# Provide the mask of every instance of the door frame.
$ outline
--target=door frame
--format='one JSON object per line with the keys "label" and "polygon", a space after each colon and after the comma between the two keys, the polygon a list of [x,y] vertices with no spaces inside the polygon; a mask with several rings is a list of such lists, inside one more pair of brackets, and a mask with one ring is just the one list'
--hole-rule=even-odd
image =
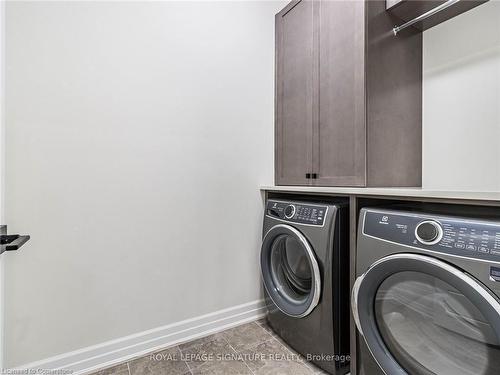
{"label": "door frame", "polygon": [[[4,196],[5,162],[5,34],[6,30],[5,13],[6,1],[0,1],[0,223],[5,223]],[[5,307],[4,292],[5,288],[4,257],[0,256],[0,368],[4,368],[4,358],[5,348],[4,343],[5,329]]]}

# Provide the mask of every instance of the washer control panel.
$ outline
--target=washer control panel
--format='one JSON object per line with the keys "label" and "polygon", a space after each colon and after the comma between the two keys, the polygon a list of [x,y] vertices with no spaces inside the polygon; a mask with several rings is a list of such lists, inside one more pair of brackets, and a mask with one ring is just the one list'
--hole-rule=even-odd
{"label": "washer control panel", "polygon": [[266,215],[275,218],[295,223],[322,226],[324,223],[328,208],[327,206],[304,203],[269,200],[266,207]]}
{"label": "washer control panel", "polygon": [[434,216],[411,212],[405,213],[404,212],[367,210],[365,216],[362,229],[364,234],[379,239],[432,251],[492,261],[500,262],[500,222],[444,216]]}

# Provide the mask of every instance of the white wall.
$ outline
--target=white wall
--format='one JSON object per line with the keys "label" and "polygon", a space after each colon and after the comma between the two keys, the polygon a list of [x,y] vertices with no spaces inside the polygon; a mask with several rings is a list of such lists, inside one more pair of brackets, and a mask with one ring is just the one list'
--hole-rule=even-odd
{"label": "white wall", "polygon": [[474,190],[485,191],[500,190],[500,1],[494,0],[481,5],[474,9],[424,32],[424,74],[423,147],[423,187],[435,189]]}
{"label": "white wall", "polygon": [[258,265],[258,255],[261,230],[261,197],[257,186],[273,182],[274,15],[285,2],[107,2],[11,2],[7,3],[6,85],[6,216],[11,232],[31,233],[32,239],[20,252],[6,255],[6,365],[14,366],[261,298]]}

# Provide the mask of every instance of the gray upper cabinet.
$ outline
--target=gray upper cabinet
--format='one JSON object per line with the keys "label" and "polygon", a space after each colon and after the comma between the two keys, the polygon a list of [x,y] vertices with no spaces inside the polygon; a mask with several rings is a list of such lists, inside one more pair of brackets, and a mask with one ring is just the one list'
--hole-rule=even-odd
{"label": "gray upper cabinet", "polygon": [[276,42],[278,46],[276,54],[276,96],[280,99],[275,102],[276,134],[276,184],[307,185],[311,183],[311,179],[306,177],[306,173],[311,173],[312,167],[312,142],[314,106],[313,99],[314,53],[316,52],[313,46],[313,1],[301,1],[289,5],[281,13],[276,16]]}
{"label": "gray upper cabinet", "polygon": [[365,184],[365,107],[364,90],[365,85],[364,68],[364,7],[362,2],[338,1],[324,1],[316,3],[318,13],[316,18],[320,27],[319,36],[319,116],[314,133],[313,144],[314,163],[313,170],[317,175],[313,182],[317,185],[325,185],[338,186],[342,185],[361,186]]}
{"label": "gray upper cabinet", "polygon": [[406,30],[396,38],[392,33],[394,17],[387,12],[385,1],[316,1],[303,0],[292,2],[276,16],[276,150],[276,185],[352,186],[421,186],[421,109],[422,41],[421,34],[414,30]]}

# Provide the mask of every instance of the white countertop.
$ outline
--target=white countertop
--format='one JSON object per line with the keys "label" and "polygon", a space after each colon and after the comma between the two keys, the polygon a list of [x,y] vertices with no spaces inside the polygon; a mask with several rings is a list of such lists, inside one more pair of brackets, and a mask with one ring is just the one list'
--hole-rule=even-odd
{"label": "white countertop", "polygon": [[415,197],[443,199],[471,200],[482,201],[491,201],[500,202],[500,191],[496,192],[459,191],[431,190],[420,188],[370,188],[348,187],[330,187],[296,186],[262,186],[259,188],[263,191],[306,193],[321,194],[344,195],[373,196],[408,197]]}

